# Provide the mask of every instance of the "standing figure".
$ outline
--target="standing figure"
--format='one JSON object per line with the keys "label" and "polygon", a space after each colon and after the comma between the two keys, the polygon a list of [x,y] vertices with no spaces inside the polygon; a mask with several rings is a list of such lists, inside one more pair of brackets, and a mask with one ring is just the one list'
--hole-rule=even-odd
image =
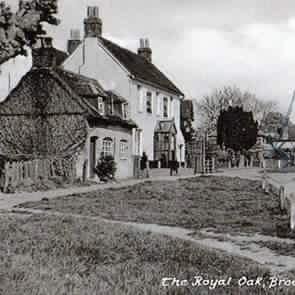
{"label": "standing figure", "polygon": [[143,154],[141,158],[140,164],[141,172],[142,177],[147,178],[149,178],[148,165],[148,158],[145,152],[143,152]]}

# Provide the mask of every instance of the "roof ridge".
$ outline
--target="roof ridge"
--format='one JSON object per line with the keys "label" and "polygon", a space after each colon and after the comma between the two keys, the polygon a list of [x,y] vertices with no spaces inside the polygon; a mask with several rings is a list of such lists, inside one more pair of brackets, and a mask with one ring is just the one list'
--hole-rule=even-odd
{"label": "roof ridge", "polygon": [[110,53],[133,75],[134,75],[137,80],[152,84],[169,92],[174,93],[178,95],[185,96],[172,81],[153,63],[148,61],[143,57],[132,51],[126,48],[121,46],[110,40],[103,37],[98,38],[101,40],[103,46],[105,46]]}

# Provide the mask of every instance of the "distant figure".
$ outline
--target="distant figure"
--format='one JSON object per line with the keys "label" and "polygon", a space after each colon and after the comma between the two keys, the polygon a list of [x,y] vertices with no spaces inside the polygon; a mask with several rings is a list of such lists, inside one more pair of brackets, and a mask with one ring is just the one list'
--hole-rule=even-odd
{"label": "distant figure", "polygon": [[148,165],[148,158],[145,152],[143,152],[143,154],[141,158],[140,165],[141,171],[142,173],[141,172],[142,177],[147,178],[149,178]]}

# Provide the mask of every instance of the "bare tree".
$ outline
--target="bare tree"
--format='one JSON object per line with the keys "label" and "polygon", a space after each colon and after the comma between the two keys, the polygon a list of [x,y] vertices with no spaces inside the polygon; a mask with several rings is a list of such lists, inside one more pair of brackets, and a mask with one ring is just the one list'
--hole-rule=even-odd
{"label": "bare tree", "polygon": [[242,106],[245,111],[252,111],[255,120],[259,122],[263,121],[267,114],[275,110],[277,104],[273,101],[264,101],[256,97],[256,95],[249,92],[242,92],[239,88],[235,87],[228,86],[221,89],[217,89],[210,95],[204,96],[201,100],[197,101],[197,116],[201,119],[201,123],[202,129],[205,129],[210,132],[211,131],[216,131],[217,121],[221,110],[226,109],[229,105],[236,106]]}
{"label": "bare tree", "polygon": [[57,12],[57,0],[20,0],[17,11],[13,12],[10,6],[4,2],[0,2],[0,65],[12,58],[13,58],[19,55],[26,55],[27,51],[26,48],[32,46],[36,41],[38,36],[46,34],[41,23],[46,22],[53,25],[57,25],[59,23],[58,19],[54,16]]}

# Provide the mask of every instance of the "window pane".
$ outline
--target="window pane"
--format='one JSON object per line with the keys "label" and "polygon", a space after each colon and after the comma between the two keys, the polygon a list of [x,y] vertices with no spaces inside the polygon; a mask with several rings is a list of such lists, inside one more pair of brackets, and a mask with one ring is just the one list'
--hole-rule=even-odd
{"label": "window pane", "polygon": [[103,156],[107,156],[109,155],[113,156],[114,152],[113,147],[113,140],[110,138],[105,138],[103,141],[102,154]]}
{"label": "window pane", "polygon": [[146,99],[146,112],[148,113],[152,113],[152,94],[151,92],[147,92]]}
{"label": "window pane", "polygon": [[128,142],[125,140],[121,140],[120,143],[120,157],[124,157],[124,158],[128,156]]}

